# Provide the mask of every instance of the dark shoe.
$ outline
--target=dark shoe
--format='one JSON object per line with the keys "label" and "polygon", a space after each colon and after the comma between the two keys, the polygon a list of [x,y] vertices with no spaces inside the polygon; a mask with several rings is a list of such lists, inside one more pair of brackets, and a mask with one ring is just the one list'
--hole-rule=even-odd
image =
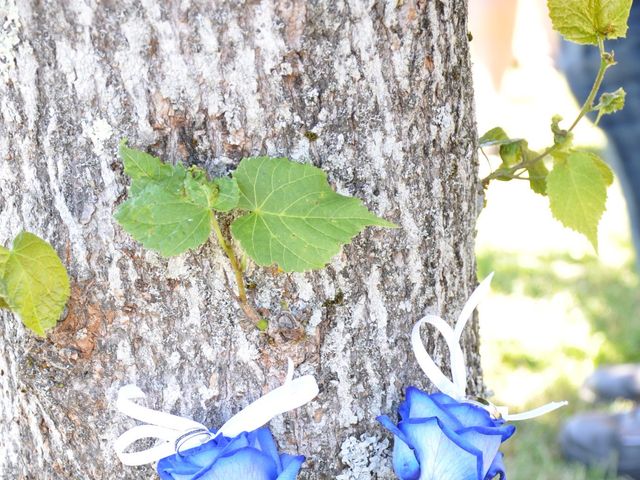
{"label": "dark shoe", "polygon": [[637,409],[629,413],[613,415],[609,414],[590,412],[572,417],[563,427],[559,437],[560,447],[565,458],[590,466],[595,466],[606,469],[607,472],[627,475],[635,480],[640,480],[640,410]]}
{"label": "dark shoe", "polygon": [[640,364],[623,364],[619,365],[607,366],[598,368],[585,382],[585,387],[590,390],[598,397],[603,400],[611,400],[617,398],[624,398],[636,401],[640,401]]}

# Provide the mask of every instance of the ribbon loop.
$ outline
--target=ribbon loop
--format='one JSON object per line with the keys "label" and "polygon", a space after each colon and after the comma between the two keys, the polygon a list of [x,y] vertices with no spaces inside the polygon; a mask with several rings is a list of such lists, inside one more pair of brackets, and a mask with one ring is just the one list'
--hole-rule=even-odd
{"label": "ribbon loop", "polygon": [[[117,408],[121,413],[145,423],[131,428],[118,437],[114,443],[115,452],[123,464],[130,466],[145,465],[175,454],[180,450],[186,450],[203,444],[219,435],[234,437],[243,432],[250,432],[264,425],[276,416],[304,405],[316,397],[319,391],[315,378],[311,375],[306,375],[293,380],[293,363],[289,358],[287,376],[283,385],[266,394],[246,407],[226,422],[215,434],[202,424],[186,418],[151,409],[137,404],[132,400],[144,398],[145,394],[136,385],[125,385],[118,391]],[[135,442],[149,438],[161,441],[154,446],[140,451],[126,452]]]}
{"label": "ribbon loop", "polygon": [[[516,414],[509,414],[507,407],[488,405],[469,399],[466,395],[466,386],[467,382],[465,358],[460,343],[462,332],[477,306],[482,301],[489,291],[493,273],[490,273],[473,292],[465,304],[453,328],[438,316],[428,315],[419,320],[413,327],[411,335],[412,346],[417,362],[432,383],[442,392],[459,401],[466,401],[477,405],[485,409],[492,415],[496,414],[506,421],[520,421],[546,414],[567,404],[568,402],[553,402],[529,411]],[[452,378],[451,381],[435,363],[425,347],[420,336],[420,327],[427,322],[438,330],[444,339],[449,349]]]}

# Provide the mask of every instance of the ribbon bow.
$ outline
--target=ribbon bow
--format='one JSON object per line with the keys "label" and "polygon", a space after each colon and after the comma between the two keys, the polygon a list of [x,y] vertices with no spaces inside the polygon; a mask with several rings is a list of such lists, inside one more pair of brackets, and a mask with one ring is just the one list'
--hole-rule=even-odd
{"label": "ribbon bow", "polygon": [[[215,433],[200,423],[186,418],[147,408],[132,401],[146,396],[141,389],[131,384],[120,388],[117,400],[117,409],[125,415],[145,423],[131,428],[118,437],[114,445],[116,453],[123,464],[130,466],[144,465],[175,454],[182,448],[187,449],[196,447],[220,435],[235,437],[243,432],[250,432],[264,425],[276,416],[304,405],[316,397],[319,391],[317,383],[313,375],[307,375],[293,379],[294,368],[293,363],[289,358],[287,376],[283,385],[271,391],[249,405],[232,417]],[[150,448],[129,453],[124,453],[134,442],[148,438],[162,441]]]}
{"label": "ribbon bow", "polygon": [[[476,404],[487,410],[494,416],[500,417],[507,421],[516,421],[530,419],[551,412],[569,403],[565,401],[559,402],[552,402],[532,410],[517,414],[508,414],[508,407],[494,406],[485,400],[478,402],[466,396],[467,376],[465,360],[460,343],[462,332],[476,307],[488,293],[493,276],[492,272],[474,291],[465,304],[453,328],[439,317],[432,315],[427,315],[421,319],[414,325],[411,335],[412,348],[419,365],[430,380],[440,391],[459,401],[464,401]],[[436,328],[443,337],[449,349],[452,376],[452,380],[448,379],[427,352],[420,335],[420,328],[425,322]]]}

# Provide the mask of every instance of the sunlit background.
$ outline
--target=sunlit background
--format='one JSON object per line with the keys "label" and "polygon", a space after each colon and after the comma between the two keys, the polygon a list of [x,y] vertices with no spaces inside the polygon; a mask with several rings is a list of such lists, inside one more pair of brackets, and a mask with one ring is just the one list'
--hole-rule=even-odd
{"label": "sunlit background", "polygon": [[[586,376],[598,365],[640,360],[640,315],[639,280],[635,269],[625,202],[618,181],[610,188],[606,212],[600,224],[598,256],[585,238],[563,227],[552,218],[546,198],[532,193],[527,182],[493,182],[486,193],[486,206],[479,218],[477,236],[478,275],[480,280],[494,270],[495,276],[491,295],[480,306],[483,366],[486,384],[494,392],[493,403],[510,406],[515,411],[554,400],[570,400],[570,406],[546,417],[518,424],[518,434],[504,445],[509,480],[560,480],[603,479],[605,474],[566,463],[561,459],[556,437],[561,423],[573,413],[592,409],[617,410],[630,408],[623,403],[596,405],[587,402],[579,392]],[[479,133],[501,125],[511,137],[526,138],[533,149],[542,149],[551,143],[550,118],[557,113],[571,123],[580,110],[562,74],[555,69],[553,57],[558,42],[548,27],[545,2],[540,0],[470,0],[472,14],[470,26],[472,42]],[[596,150],[606,159],[610,154],[605,135],[586,120],[576,130],[576,143]],[[510,30],[505,19],[511,9],[517,9],[513,43],[509,45]],[[480,156],[481,175],[490,172],[486,160]],[[493,157],[494,167],[500,163]]]}

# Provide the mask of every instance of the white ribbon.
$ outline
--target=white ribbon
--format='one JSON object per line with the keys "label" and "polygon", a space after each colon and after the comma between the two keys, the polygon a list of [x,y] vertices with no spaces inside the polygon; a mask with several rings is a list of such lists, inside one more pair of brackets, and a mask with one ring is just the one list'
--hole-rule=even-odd
{"label": "white ribbon", "polygon": [[[114,446],[116,453],[123,464],[133,466],[148,464],[176,453],[178,448],[183,449],[194,448],[220,435],[234,437],[243,432],[250,432],[264,425],[276,416],[304,405],[316,397],[319,391],[317,383],[312,374],[293,379],[293,362],[289,359],[287,376],[283,385],[266,394],[233,416],[215,433],[211,431],[201,424],[192,420],[147,408],[137,404],[132,400],[145,397],[144,393],[135,385],[126,385],[118,391],[117,408],[121,413],[147,424],[133,427],[116,439]],[[155,446],[140,451],[124,453],[136,441],[149,438],[160,440]]]}
{"label": "white ribbon", "polygon": [[[411,341],[414,354],[419,365],[430,380],[440,391],[461,402],[468,401],[466,394],[467,376],[465,358],[460,343],[462,332],[475,309],[489,291],[493,273],[491,273],[474,291],[465,304],[458,318],[454,329],[438,316],[428,315],[419,320],[413,327],[411,335]],[[425,322],[438,329],[449,349],[452,378],[451,381],[435,363],[423,344],[420,334],[420,328]],[[550,403],[532,410],[517,414],[509,414],[507,407],[487,406],[477,402],[470,402],[487,409],[491,414],[496,412],[506,421],[518,421],[533,418],[550,412],[568,404],[567,401]]]}

